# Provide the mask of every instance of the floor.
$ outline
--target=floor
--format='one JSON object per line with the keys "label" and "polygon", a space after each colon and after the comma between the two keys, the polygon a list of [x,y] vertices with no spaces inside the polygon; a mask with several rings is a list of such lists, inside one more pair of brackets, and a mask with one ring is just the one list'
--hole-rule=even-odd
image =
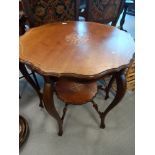
{"label": "floor", "polygon": [[[135,16],[127,15],[126,14],[125,22],[123,26],[124,29],[127,30],[128,34],[129,32],[134,39],[135,37]],[[120,20],[122,15],[121,15],[117,23],[117,27],[119,27],[120,23]]]}
{"label": "floor", "polygon": [[[19,102],[19,106],[20,114],[26,118],[28,122],[30,130],[29,135],[27,140],[20,150],[20,155],[80,155],[135,155],[135,147],[134,140],[135,136],[134,132],[135,128],[134,126],[135,102],[135,97],[134,92],[128,91],[123,99],[118,106],[113,109],[108,115],[106,119],[106,129],[99,129],[99,118],[96,112],[92,107],[90,103],[82,106],[69,106],[64,122],[64,133],[62,137],[57,136],[57,125],[55,120],[49,116],[47,112],[43,109],[39,108],[39,100],[36,94],[28,83],[23,79],[20,82],[20,93],[22,97]],[[107,101],[103,100],[105,94],[100,90],[95,100],[98,104],[100,109],[104,109],[110,102],[113,98],[112,94]],[[128,16],[124,26],[133,37],[134,38],[134,16]],[[55,102],[58,112],[62,113],[62,110],[64,105],[62,101],[58,100],[55,95]],[[41,86],[43,86],[43,82],[42,78],[38,75],[39,82]]]}

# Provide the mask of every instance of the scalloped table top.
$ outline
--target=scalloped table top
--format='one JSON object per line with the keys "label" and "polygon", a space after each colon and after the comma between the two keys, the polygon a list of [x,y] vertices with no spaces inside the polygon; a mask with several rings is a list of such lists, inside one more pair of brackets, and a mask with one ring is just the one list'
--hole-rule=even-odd
{"label": "scalloped table top", "polygon": [[92,22],[69,22],[63,23],[59,22],[59,23],[48,24],[31,29],[22,36],[20,38],[20,52],[19,56],[21,61],[29,65],[40,73],[44,75],[55,75],[53,76],[69,75],[94,76],[112,70],[118,70],[124,67],[127,67],[134,53],[134,40],[129,34],[114,27]]}

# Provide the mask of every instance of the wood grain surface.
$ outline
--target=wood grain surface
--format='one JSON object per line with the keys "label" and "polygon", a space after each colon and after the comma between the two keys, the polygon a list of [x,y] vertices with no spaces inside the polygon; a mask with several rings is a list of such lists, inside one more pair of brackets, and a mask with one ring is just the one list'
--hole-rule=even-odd
{"label": "wood grain surface", "polygon": [[78,105],[85,104],[93,99],[93,96],[94,98],[97,92],[97,83],[95,82],[87,84],[82,84],[77,82],[73,82],[65,80],[58,80],[60,81],[56,82],[56,88],[55,86],[57,96],[63,101],[68,104]]}
{"label": "wood grain surface", "polygon": [[134,53],[134,42],[132,38],[129,34],[118,29],[114,27],[92,22],[69,22],[63,23],[59,22],[59,23],[48,24],[31,29],[22,36],[20,38],[20,61],[25,63],[29,65],[40,73],[44,75],[53,75],[59,77],[66,74],[71,75],[94,76],[110,70],[112,69],[117,70],[127,67]]}

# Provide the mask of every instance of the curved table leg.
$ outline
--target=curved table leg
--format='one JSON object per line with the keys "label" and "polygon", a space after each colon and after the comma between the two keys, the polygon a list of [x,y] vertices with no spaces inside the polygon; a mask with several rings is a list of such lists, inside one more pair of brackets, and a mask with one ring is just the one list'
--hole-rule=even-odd
{"label": "curved table leg", "polygon": [[105,124],[104,122],[107,115],[110,111],[111,110],[120,102],[124,95],[126,91],[126,79],[124,73],[124,71],[119,71],[121,72],[115,73],[115,77],[117,85],[117,89],[115,98],[114,99],[110,105],[109,105],[105,111],[100,114],[101,121],[100,128],[105,128]]}
{"label": "curved table leg", "polygon": [[53,84],[51,80],[49,79],[51,78],[45,77],[44,76],[45,82],[43,94],[43,99],[45,108],[50,115],[55,118],[58,124],[59,130],[58,135],[61,136],[62,136],[63,132],[62,124],[63,124],[61,119],[57,111],[56,110],[53,99],[53,92],[54,92],[53,88]]}
{"label": "curved table leg", "polygon": [[41,95],[40,90],[37,86],[33,80],[30,76],[24,64],[20,62],[19,63],[19,67],[20,71],[23,75],[25,78],[34,89],[38,95],[40,100],[40,102],[39,106],[43,108],[42,97],[42,93]]}

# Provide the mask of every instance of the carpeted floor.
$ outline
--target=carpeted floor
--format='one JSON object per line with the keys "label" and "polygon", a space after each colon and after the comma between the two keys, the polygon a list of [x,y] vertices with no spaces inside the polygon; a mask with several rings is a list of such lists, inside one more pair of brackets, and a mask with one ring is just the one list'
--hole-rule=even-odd
{"label": "carpeted floor", "polygon": [[[64,123],[64,133],[62,137],[57,136],[57,125],[55,120],[49,116],[49,115],[44,109],[40,109],[38,105],[39,104],[39,100],[37,96],[29,84],[24,80],[20,80],[20,90],[22,97],[20,100],[20,114],[26,118],[29,124],[30,132],[28,138],[26,142],[20,150],[20,155],[31,155],[29,154],[38,155],[74,155],[104,155],[134,155],[134,92],[127,92],[121,103],[110,112],[106,119],[106,129],[100,129],[99,127],[100,119],[90,103],[82,106],[69,106],[66,117]],[[106,101],[103,100],[104,96],[104,92],[100,91],[97,96],[95,100],[99,105],[100,109],[103,109],[109,104],[113,97],[112,96]],[[62,101],[58,100],[55,95],[55,103],[58,110],[61,114],[64,105]]]}
{"label": "carpeted floor", "polygon": [[[134,137],[135,139],[134,130],[134,109],[135,97],[134,92],[127,92],[125,96],[118,106],[113,109],[108,115],[105,122],[106,124],[106,129],[99,129],[99,118],[96,112],[92,107],[90,103],[82,106],[69,106],[64,122],[64,133],[62,137],[57,136],[57,125],[55,120],[43,109],[39,109],[39,100],[36,94],[28,83],[23,79],[20,82],[20,92],[22,97],[19,104],[20,114],[26,118],[29,124],[30,132],[27,140],[20,150],[20,155],[134,155],[135,150]],[[103,109],[109,104],[113,97],[111,96],[106,102],[104,99],[104,94],[101,90],[95,99],[96,103],[98,103],[100,108]],[[124,28],[128,30],[134,38],[134,17],[128,15]],[[61,114],[64,105],[62,101],[58,100],[55,95],[55,103],[58,110]],[[43,80],[39,77],[40,84],[43,85]]]}

